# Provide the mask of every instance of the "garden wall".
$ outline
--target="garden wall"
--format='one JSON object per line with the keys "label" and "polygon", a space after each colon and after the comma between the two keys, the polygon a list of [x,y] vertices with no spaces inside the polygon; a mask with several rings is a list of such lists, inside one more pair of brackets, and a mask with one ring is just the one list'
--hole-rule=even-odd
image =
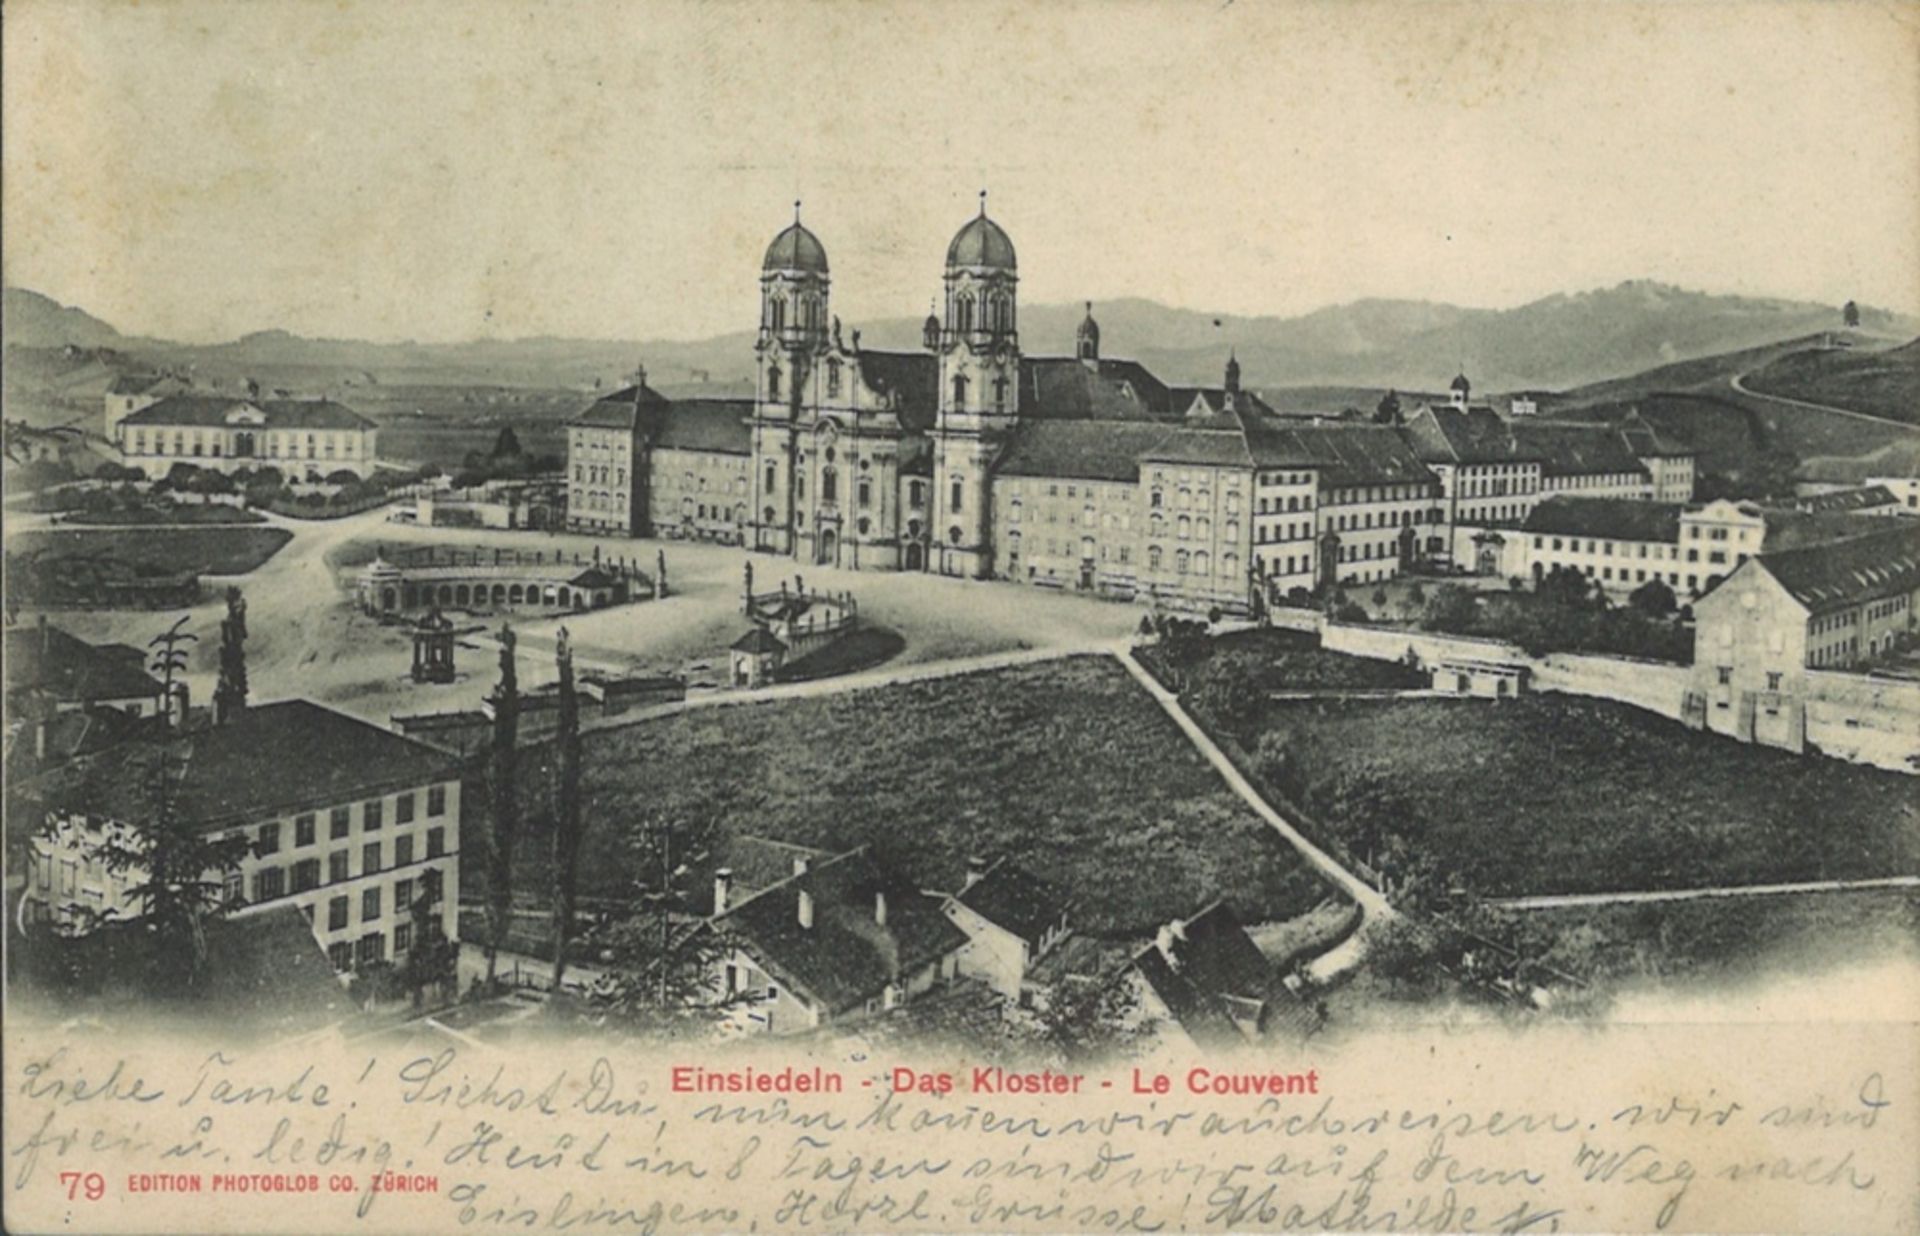
{"label": "garden wall", "polygon": [[1806,676],[1805,740],[1831,755],[1904,772],[1916,772],[1914,761],[1920,754],[1920,683],[1827,671],[1809,671]]}

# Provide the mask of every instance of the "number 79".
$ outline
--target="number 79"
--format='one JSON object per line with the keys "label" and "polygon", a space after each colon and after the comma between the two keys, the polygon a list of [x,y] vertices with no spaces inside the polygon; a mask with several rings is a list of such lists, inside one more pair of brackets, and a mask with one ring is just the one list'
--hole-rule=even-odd
{"label": "number 79", "polygon": [[100,1172],[63,1171],[59,1174],[61,1183],[66,1184],[69,1200],[75,1200],[77,1196],[84,1194],[85,1201],[101,1201],[105,1191],[105,1177]]}

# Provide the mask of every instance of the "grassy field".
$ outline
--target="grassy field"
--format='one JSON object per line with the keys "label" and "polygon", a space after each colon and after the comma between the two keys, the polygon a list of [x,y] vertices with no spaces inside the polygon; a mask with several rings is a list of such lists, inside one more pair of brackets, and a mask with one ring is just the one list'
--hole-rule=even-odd
{"label": "grassy field", "polygon": [[[1194,659],[1179,658],[1182,667],[1204,676],[1227,674],[1244,679],[1267,692],[1421,688],[1429,684],[1426,676],[1399,663],[1351,655],[1322,649],[1317,634],[1278,628],[1253,628],[1206,639],[1193,646]],[[1170,650],[1165,644],[1143,650],[1140,661],[1163,683],[1171,683],[1163,655]]]}
{"label": "grassy field", "polygon": [[1627,705],[1538,694],[1501,704],[1461,700],[1278,702],[1266,710],[1256,742],[1262,772],[1350,850],[1364,854],[1393,834],[1485,896],[1624,891],[1920,873],[1920,840],[1912,778],[1825,759],[1801,757],[1695,732]]}
{"label": "grassy field", "polygon": [[280,528],[233,525],[214,525],[190,528],[131,528],[30,530],[9,537],[8,551],[21,554],[44,550],[49,557],[99,557],[134,564],[153,572],[195,571],[213,575],[240,575],[254,570],[267,561],[291,539],[291,533]]}
{"label": "grassy field", "polygon": [[158,525],[202,525],[217,526],[265,523],[264,517],[255,511],[223,503],[188,504],[146,504],[114,510],[82,510],[68,512],[62,516],[62,522],[74,525],[128,527]]}
{"label": "grassy field", "polygon": [[1888,351],[1807,351],[1788,354],[1752,372],[1744,382],[1752,390],[1861,412],[1911,424],[1920,424],[1920,340]]}
{"label": "grassy field", "polygon": [[[582,864],[584,892],[605,896],[631,892],[621,835],[646,812],[830,848],[869,843],[926,887],[957,888],[969,855],[1010,855],[1073,891],[1077,928],[1102,935],[1138,935],[1223,895],[1248,922],[1292,917],[1333,895],[1329,886],[1230,792],[1122,667],[1105,657],[1083,657],[996,672],[776,703],[700,710],[585,737],[586,794],[596,821]],[[519,887],[545,888],[548,843],[537,833],[520,847]]]}

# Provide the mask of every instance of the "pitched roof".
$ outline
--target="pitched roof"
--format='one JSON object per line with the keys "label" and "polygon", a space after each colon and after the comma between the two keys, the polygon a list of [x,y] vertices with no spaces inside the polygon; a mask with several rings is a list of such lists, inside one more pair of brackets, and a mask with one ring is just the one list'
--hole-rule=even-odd
{"label": "pitched roof", "polygon": [[654,448],[704,451],[745,456],[752,453],[750,422],[754,406],[752,400],[696,399],[675,400],[660,408],[648,410],[644,422]]}
{"label": "pitched roof", "polygon": [[1524,532],[1557,535],[1566,535],[1673,544],[1678,542],[1682,505],[1622,499],[1568,496],[1553,496],[1536,505],[1521,526]]}
{"label": "pitched roof", "polygon": [[1920,522],[1901,519],[1885,530],[1832,543],[1763,554],[1752,560],[1771,574],[1797,601],[1816,614],[1920,589]]}
{"label": "pitched roof", "polygon": [[28,691],[44,693],[62,704],[158,697],[163,685],[142,667],[140,655],[122,645],[94,645],[47,623],[34,626],[8,628],[4,640],[5,678],[8,695]]}
{"label": "pitched roof", "polygon": [[1366,424],[1323,424],[1301,425],[1265,419],[1248,422],[1250,448],[1257,468],[1317,468],[1321,485],[1327,488],[1349,488],[1362,485],[1393,484],[1433,484],[1436,478],[1411,448],[1405,436],[1395,427]]}
{"label": "pitched roof", "polygon": [[[1222,387],[1176,387],[1170,391],[1170,400],[1174,413],[1184,415],[1193,407],[1196,401],[1203,401],[1208,410],[1217,414],[1227,412],[1226,390]],[[1275,416],[1280,415],[1256,393],[1244,389],[1239,392],[1236,407],[1262,416]]]}
{"label": "pitched roof", "polygon": [[1430,462],[1472,464],[1531,461],[1539,457],[1521,450],[1507,422],[1486,405],[1476,405],[1464,410],[1452,407],[1426,405],[1417,410],[1408,420],[1405,430],[1419,459]]}
{"label": "pitched roof", "polygon": [[809,866],[831,857],[829,851],[773,838],[750,834],[728,836],[722,848],[721,859],[716,865],[716,871],[725,868],[733,873],[735,902],[746,895],[760,891],[795,875],[795,859],[804,859]]}
{"label": "pitched roof", "polygon": [[1020,406],[1022,418],[1081,419],[1116,421],[1166,420],[1179,417],[1186,406],[1174,407],[1168,387],[1140,362],[1122,358],[1103,358],[1090,363],[1073,357],[1023,357],[1020,366]]}
{"label": "pitched roof", "polygon": [[345,405],[329,399],[259,399],[239,397],[184,394],[171,395],[126,416],[121,423],[136,426],[226,427],[230,413],[240,409],[255,408],[265,417],[263,429],[360,430],[375,428],[375,423]]}
{"label": "pitched roof", "polygon": [[1284,983],[1279,974],[1223,902],[1213,902],[1177,928],[1165,951],[1157,941],[1134,956],[1133,966],[1189,1036],[1200,1046],[1239,1044],[1278,1025],[1302,1036],[1314,1029],[1314,1019]]}
{"label": "pitched roof", "polygon": [[755,626],[735,640],[730,647],[732,651],[742,652],[752,655],[766,655],[785,651],[787,646],[764,627]]}
{"label": "pitched roof", "polygon": [[[747,951],[777,980],[833,1013],[879,997],[889,984],[965,946],[968,937],[942,913],[939,901],[881,870],[865,846],[818,862],[735,905],[712,922],[714,927]],[[803,891],[812,898],[812,927],[801,927],[798,908]],[[886,923],[876,921],[877,894],[885,895]]]}
{"label": "pitched roof", "polygon": [[456,769],[447,755],[431,746],[307,700],[297,699],[252,706],[226,723],[171,736],[168,740],[125,743],[37,778],[33,796],[48,806],[122,820],[149,809],[150,771],[159,757],[172,756],[179,776],[178,807],[180,818],[203,831],[346,802],[453,777]]}
{"label": "pitched roof", "polygon": [[122,374],[114,379],[108,389],[110,395],[138,395],[152,392],[163,387],[168,391],[185,390],[188,384],[170,375],[164,374]]}
{"label": "pitched roof", "polygon": [[1143,455],[1143,459],[1157,463],[1252,468],[1254,463],[1244,430],[1230,417],[1222,416],[1217,426],[1196,424],[1173,429]]}
{"label": "pitched roof", "polygon": [[1074,420],[1021,420],[995,470],[1001,475],[1068,478],[1130,482],[1139,479],[1139,458],[1167,436],[1167,426],[1157,423]]}
{"label": "pitched roof", "polygon": [[1068,897],[1064,889],[1003,858],[991,865],[978,879],[955,894],[955,900],[988,921],[1018,936],[1037,950],[1045,933],[1060,922],[1068,908]]}
{"label": "pitched roof", "polygon": [[663,405],[668,401],[650,386],[640,383],[610,393],[595,401],[578,415],[567,422],[568,426],[633,430],[635,426],[639,408]]}
{"label": "pitched roof", "polygon": [[1898,498],[1884,485],[1872,485],[1835,491],[1796,499],[1793,505],[1798,510],[1811,513],[1835,511],[1860,511],[1899,506]]}
{"label": "pitched roof", "polygon": [[1646,474],[1639,457],[1630,449],[1623,434],[1609,427],[1523,420],[1512,423],[1509,429],[1522,455],[1540,458],[1543,476]]}
{"label": "pitched roof", "polygon": [[904,428],[923,431],[931,427],[937,418],[939,373],[938,357],[926,352],[897,352],[861,349],[857,354],[860,376],[865,383],[883,396],[891,397],[895,414]]}

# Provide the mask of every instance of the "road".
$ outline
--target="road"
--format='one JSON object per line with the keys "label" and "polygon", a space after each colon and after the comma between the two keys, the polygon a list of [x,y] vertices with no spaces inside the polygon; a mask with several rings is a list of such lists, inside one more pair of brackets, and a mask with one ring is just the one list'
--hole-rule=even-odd
{"label": "road", "polygon": [[1733,374],[1729,379],[1729,384],[1734,391],[1751,398],[1828,413],[1881,425],[1892,426],[1920,433],[1920,427],[1883,417],[1842,408],[1757,391],[1745,386],[1744,379],[1748,376],[1747,372]]}
{"label": "road", "polygon": [[1487,900],[1486,904],[1494,908],[1524,911],[1615,905],[1623,905],[1815,893],[1837,893],[1889,889],[1920,889],[1920,876],[1896,876],[1853,880],[1817,881],[1677,890],[1555,895]]}
{"label": "road", "polygon": [[1325,981],[1356,965],[1364,955],[1368,926],[1398,917],[1385,896],[1311,841],[1269,805],[1183,707],[1175,694],[1160,684],[1123,649],[1110,649],[1146,692],[1153,697],[1235,793],[1326,877],[1344,890],[1360,907],[1363,917],[1361,927],[1339,946],[1311,962],[1307,972],[1317,981]]}

